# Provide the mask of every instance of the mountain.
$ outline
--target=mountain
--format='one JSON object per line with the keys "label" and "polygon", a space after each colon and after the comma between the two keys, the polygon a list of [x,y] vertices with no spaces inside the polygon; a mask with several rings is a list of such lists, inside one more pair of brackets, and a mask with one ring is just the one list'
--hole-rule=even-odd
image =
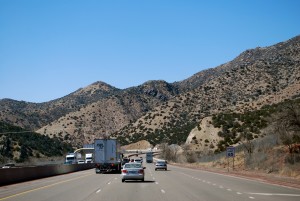
{"label": "mountain", "polygon": [[99,100],[85,106],[77,111],[68,113],[67,115],[63,116],[38,130],[37,132],[48,135],[60,137],[60,138],[72,143],[77,146],[82,146],[82,143],[92,143],[94,139],[110,134],[133,122],[141,116],[151,110],[155,106],[160,104],[166,101],[178,93],[176,88],[173,87],[169,84],[163,81],[149,81],[140,86],[129,88],[125,90],[117,92],[113,95],[99,99]]}
{"label": "mountain", "polygon": [[130,124],[113,134],[116,137],[124,144],[126,144],[146,139],[152,144],[155,145],[163,141],[170,143],[180,144],[185,142],[191,130],[196,127],[203,118],[226,111],[242,112],[254,110],[261,108],[262,106],[277,103],[289,99],[299,98],[300,92],[300,36],[270,47],[260,48],[245,51],[232,61],[212,69],[200,72],[182,82],[176,83],[177,87],[186,89],[186,91],[157,107],[140,118],[135,122]]}
{"label": "mountain", "polygon": [[231,61],[220,66],[202,71],[180,82],[168,83],[162,80],[150,81],[138,86],[121,90],[102,82],[97,82],[61,98],[43,103],[31,103],[6,99],[0,100],[0,120],[15,125],[52,137],[57,137],[66,142],[70,142],[77,147],[85,143],[91,143],[94,139],[107,134],[117,138],[124,144],[128,144],[142,140],[148,140],[151,144],[155,145],[163,141],[180,144],[185,142],[190,132],[199,125],[202,119],[222,112],[229,111],[242,112],[255,110],[264,106],[280,102],[286,99],[294,99],[299,97],[300,87],[300,35],[287,41],[268,47],[247,50]]}
{"label": "mountain", "polygon": [[10,124],[0,121],[0,165],[10,161],[14,161],[19,163],[27,161],[31,158],[59,157],[64,156],[62,155],[72,150],[71,144],[64,143],[57,138],[49,138],[48,136],[44,136],[37,133],[27,131],[19,127],[10,125]]}
{"label": "mountain", "polygon": [[96,82],[84,88],[76,91],[68,95],[58,99],[51,101],[43,103],[31,103],[23,101],[17,101],[9,99],[4,99],[0,100],[0,120],[4,121],[8,123],[28,129],[33,130],[40,128],[65,115],[71,112],[79,110],[82,107],[98,100],[105,97],[108,97],[120,90],[105,83],[101,82]]}

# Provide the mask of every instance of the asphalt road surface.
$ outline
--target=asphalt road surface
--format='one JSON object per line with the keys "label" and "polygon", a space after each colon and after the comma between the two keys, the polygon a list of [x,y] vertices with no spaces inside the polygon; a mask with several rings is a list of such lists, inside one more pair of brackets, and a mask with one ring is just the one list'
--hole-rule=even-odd
{"label": "asphalt road surface", "polygon": [[95,169],[58,176],[52,177],[11,185],[0,187],[0,201],[4,200],[11,201],[94,201],[189,201],[249,201],[253,200],[266,201],[300,201],[300,189],[289,188],[277,185],[268,184],[258,181],[224,175],[198,170],[177,167],[169,165],[167,171],[154,171],[154,164],[149,164],[143,163],[146,167],[146,176],[144,182],[136,181],[127,181],[122,184],[120,174],[95,174]]}

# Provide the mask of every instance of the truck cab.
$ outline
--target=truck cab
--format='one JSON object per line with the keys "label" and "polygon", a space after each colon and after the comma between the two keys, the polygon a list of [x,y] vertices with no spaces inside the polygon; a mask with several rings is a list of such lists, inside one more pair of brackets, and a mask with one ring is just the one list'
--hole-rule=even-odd
{"label": "truck cab", "polygon": [[77,158],[75,153],[68,153],[66,156],[65,164],[76,164],[77,162]]}
{"label": "truck cab", "polygon": [[93,154],[91,153],[87,153],[85,156],[85,163],[93,163]]}

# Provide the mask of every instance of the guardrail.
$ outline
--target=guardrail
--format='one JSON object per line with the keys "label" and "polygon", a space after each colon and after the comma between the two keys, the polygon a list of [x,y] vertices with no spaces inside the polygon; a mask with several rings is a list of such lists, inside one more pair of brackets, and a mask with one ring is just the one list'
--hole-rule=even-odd
{"label": "guardrail", "polygon": [[58,175],[74,172],[84,170],[91,169],[95,167],[94,163],[88,163],[86,164],[75,164],[67,165],[63,164],[57,165],[46,165],[42,166],[24,167],[8,168],[0,169],[0,186],[16,183],[32,180]]}

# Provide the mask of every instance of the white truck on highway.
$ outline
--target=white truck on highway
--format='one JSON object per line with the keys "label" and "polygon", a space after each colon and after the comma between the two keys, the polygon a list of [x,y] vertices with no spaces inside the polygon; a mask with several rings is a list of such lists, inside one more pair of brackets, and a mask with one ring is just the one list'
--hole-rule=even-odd
{"label": "white truck on highway", "polygon": [[116,139],[95,139],[94,142],[94,161],[96,166],[96,170],[95,168],[96,173],[113,172],[121,172],[121,154],[118,150],[118,144]]}
{"label": "white truck on highway", "polygon": [[76,164],[77,162],[77,157],[76,153],[68,153],[66,156],[65,164]]}
{"label": "white truck on highway", "polygon": [[85,163],[93,163],[93,154],[91,153],[86,153],[85,156]]}

